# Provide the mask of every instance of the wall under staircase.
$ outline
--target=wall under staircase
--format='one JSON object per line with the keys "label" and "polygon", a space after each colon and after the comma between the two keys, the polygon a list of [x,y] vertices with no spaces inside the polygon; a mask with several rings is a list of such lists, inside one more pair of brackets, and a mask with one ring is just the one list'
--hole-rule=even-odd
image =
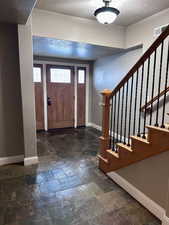
{"label": "wall under staircase", "polygon": [[[127,167],[119,169],[113,172],[108,173],[108,177],[109,176],[121,186],[125,189],[146,207],[159,218],[162,219],[163,215],[165,212],[167,202],[168,182],[169,172],[168,168],[169,156],[169,152],[164,152],[164,153],[152,157],[131,165]],[[141,197],[140,195],[139,191],[141,193]]]}

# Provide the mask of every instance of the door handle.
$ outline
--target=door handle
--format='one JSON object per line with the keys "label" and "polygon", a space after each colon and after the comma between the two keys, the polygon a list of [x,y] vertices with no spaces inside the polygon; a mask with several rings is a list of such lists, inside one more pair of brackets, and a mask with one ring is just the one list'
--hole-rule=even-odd
{"label": "door handle", "polygon": [[52,105],[51,98],[49,97],[47,97],[47,102],[48,106],[51,106]]}

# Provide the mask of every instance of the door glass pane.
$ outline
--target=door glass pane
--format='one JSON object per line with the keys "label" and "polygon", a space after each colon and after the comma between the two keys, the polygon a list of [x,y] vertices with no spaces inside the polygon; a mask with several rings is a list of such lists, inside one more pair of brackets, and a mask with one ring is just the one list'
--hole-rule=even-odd
{"label": "door glass pane", "polygon": [[80,84],[84,84],[85,82],[85,70],[81,69],[79,70],[78,71],[78,83]]}
{"label": "door glass pane", "polygon": [[41,82],[41,68],[37,67],[34,67],[33,70],[33,81],[36,82]]}
{"label": "door glass pane", "polygon": [[69,69],[65,69],[54,68],[50,69],[50,81],[53,83],[71,83],[71,70]]}

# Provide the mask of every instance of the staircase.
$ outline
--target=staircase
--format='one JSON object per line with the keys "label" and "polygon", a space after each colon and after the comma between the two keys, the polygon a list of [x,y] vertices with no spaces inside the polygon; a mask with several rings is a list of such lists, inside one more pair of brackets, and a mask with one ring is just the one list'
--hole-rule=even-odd
{"label": "staircase", "polygon": [[167,110],[169,110],[169,103],[167,94],[169,90],[168,84],[169,66],[169,26],[157,39],[144,54],[116,87],[113,91],[105,90],[102,92],[103,100],[103,110],[102,135],[100,138],[100,142],[101,150],[99,156],[99,167],[103,172],[108,173],[145,159],[169,150],[169,126],[167,123]]}

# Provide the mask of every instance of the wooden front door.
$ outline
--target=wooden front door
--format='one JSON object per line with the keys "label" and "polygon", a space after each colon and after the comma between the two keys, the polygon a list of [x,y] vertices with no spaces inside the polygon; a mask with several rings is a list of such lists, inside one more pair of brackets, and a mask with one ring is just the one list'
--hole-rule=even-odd
{"label": "wooden front door", "polygon": [[74,127],[74,71],[73,67],[67,66],[66,66],[47,65],[47,92],[48,100],[47,98],[48,104],[48,129],[62,128],[69,127]]}
{"label": "wooden front door", "polygon": [[86,107],[86,68],[84,67],[78,67],[77,70],[77,126],[85,126],[85,117],[86,117],[85,115],[86,109],[85,105]]}
{"label": "wooden front door", "polygon": [[35,101],[36,119],[36,129],[39,130],[44,130],[44,103],[43,86],[43,81],[42,70],[42,66],[43,65],[35,64],[33,68],[33,78],[35,90]]}

